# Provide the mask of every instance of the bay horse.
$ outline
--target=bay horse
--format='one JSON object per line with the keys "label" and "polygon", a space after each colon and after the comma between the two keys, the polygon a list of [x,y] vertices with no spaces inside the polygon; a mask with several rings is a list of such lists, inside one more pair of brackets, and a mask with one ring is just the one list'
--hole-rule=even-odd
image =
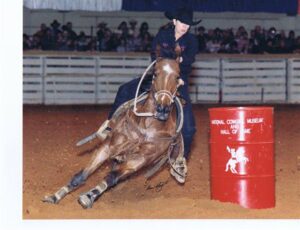
{"label": "bay horse", "polygon": [[180,47],[176,46],[175,51],[176,55],[176,59],[161,58],[159,46],[156,51],[156,60],[151,88],[145,99],[140,101],[129,108],[121,111],[119,115],[112,118],[109,123],[111,130],[107,136],[95,150],[92,158],[86,167],[74,175],[69,182],[52,195],[44,197],[43,202],[57,203],[68,194],[76,189],[84,183],[88,177],[106,161],[112,161],[112,170],[105,176],[101,182],[87,192],[80,195],[78,201],[83,208],[91,208],[93,204],[104,192],[143,168],[150,168],[150,175],[155,173],[168,159],[171,166],[175,159],[183,154],[183,142],[181,132],[177,131],[178,113],[174,105],[178,88],[183,84],[180,74],[179,61],[180,63]]}

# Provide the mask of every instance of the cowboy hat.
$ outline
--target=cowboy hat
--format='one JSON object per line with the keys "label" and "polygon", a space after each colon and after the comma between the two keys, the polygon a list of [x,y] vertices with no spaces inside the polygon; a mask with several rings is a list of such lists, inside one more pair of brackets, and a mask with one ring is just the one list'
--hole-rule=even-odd
{"label": "cowboy hat", "polygon": [[60,25],[60,23],[55,19],[50,25],[53,27],[59,27]]}
{"label": "cowboy hat", "polygon": [[199,24],[202,20],[194,21],[193,20],[193,12],[192,10],[185,7],[182,7],[175,10],[170,11],[166,11],[165,14],[166,17],[171,20],[176,19],[186,24],[191,26]]}

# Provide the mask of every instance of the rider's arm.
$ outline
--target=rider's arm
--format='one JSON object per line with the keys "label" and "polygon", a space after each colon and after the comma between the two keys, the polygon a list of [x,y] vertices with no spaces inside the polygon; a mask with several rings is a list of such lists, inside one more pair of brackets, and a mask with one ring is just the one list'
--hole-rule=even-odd
{"label": "rider's arm", "polygon": [[191,66],[191,65],[195,60],[195,55],[197,54],[198,50],[198,44],[196,39],[194,35],[191,35],[189,38],[188,45],[184,51],[182,52],[181,57],[182,55],[182,60],[181,64],[187,66]]}

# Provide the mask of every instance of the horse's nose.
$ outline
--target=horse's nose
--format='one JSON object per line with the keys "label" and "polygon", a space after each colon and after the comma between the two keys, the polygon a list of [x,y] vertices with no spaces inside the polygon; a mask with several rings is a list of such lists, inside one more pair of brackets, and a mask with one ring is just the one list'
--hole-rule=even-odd
{"label": "horse's nose", "polygon": [[156,109],[157,113],[157,118],[160,120],[167,120],[168,117],[170,112],[170,106],[164,106],[160,104],[156,106],[158,107]]}
{"label": "horse's nose", "polygon": [[160,104],[156,106],[158,107],[156,109],[158,113],[163,113],[164,109],[164,107]]}
{"label": "horse's nose", "polygon": [[157,109],[156,109],[158,113],[169,113],[170,111],[170,107],[168,106],[164,106],[160,104],[158,106],[157,104]]}

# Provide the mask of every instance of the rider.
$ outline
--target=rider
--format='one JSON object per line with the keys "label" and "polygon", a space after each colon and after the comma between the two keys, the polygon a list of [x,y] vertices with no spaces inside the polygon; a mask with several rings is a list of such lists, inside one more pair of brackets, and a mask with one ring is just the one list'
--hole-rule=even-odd
{"label": "rider", "polygon": [[[152,61],[156,59],[156,53],[155,53],[157,45],[160,45],[162,57],[170,57],[175,56],[174,50],[177,43],[181,48],[180,68],[181,76],[185,84],[179,88],[180,96],[186,101],[183,108],[184,114],[184,119],[182,131],[184,146],[184,157],[178,161],[177,167],[184,167],[186,170],[186,160],[189,155],[193,137],[196,131],[194,115],[193,116],[192,106],[188,91],[188,76],[190,75],[192,68],[191,66],[195,59],[195,56],[198,51],[198,44],[195,36],[189,32],[190,27],[201,22],[201,20],[194,22],[193,19],[193,11],[185,7],[181,7],[173,11],[169,11],[165,12],[165,16],[172,21],[172,22],[161,28],[153,41],[151,55]],[[125,102],[135,97],[135,92],[137,88],[140,78],[138,78],[124,84],[119,88],[111,111],[108,118],[110,119],[118,107]],[[141,91],[145,91],[150,88],[152,77],[152,75],[142,83]],[[107,121],[100,128],[98,132],[99,136],[103,135],[106,128]],[[178,180],[174,174],[171,169],[172,175]]]}

